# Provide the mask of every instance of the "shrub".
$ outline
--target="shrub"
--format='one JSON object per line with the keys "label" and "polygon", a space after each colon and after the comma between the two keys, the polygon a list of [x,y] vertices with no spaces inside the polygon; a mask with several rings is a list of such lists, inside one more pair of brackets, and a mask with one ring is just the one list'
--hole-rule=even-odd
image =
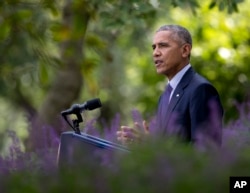
{"label": "shrub", "polygon": [[[189,192],[194,193],[229,192],[229,176],[249,176],[250,166],[250,148],[249,115],[247,111],[243,112],[238,120],[228,123],[223,129],[223,145],[219,148],[207,143],[194,145],[181,142],[173,136],[169,136],[163,140],[154,140],[144,143],[131,145],[129,153],[113,152],[110,154],[105,154],[110,158],[100,164],[90,160],[82,162],[75,160],[75,164],[70,165],[60,168],[57,167],[56,161],[57,149],[45,149],[30,153],[21,152],[18,145],[18,141],[13,132],[9,135],[13,138],[13,144],[10,150],[10,156],[0,158],[0,192],[6,192],[10,193],[19,192],[85,192],[104,192],[125,193],[130,192],[157,193],[164,192],[185,193]],[[115,140],[115,131],[120,124],[120,117],[116,116],[109,129],[106,125],[104,134],[96,133],[94,135],[111,140]],[[142,119],[138,113],[139,112],[133,111],[133,119]],[[88,124],[88,132],[94,134],[92,124]]]}

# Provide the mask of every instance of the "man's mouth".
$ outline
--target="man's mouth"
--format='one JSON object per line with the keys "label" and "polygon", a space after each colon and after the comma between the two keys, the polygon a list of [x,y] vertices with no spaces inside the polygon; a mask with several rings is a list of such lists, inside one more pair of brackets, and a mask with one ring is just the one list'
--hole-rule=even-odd
{"label": "man's mouth", "polygon": [[156,67],[160,66],[163,62],[162,60],[155,60],[154,62]]}

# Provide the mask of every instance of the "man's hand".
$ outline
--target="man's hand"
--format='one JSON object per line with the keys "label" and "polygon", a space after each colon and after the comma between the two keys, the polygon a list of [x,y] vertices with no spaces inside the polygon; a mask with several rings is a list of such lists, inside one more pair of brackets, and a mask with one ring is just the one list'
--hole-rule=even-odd
{"label": "man's hand", "polygon": [[133,128],[128,126],[121,126],[121,130],[116,132],[117,136],[117,140],[123,144],[125,145],[130,144],[134,142],[140,142],[144,140],[149,134],[149,129],[148,125],[146,121],[143,121],[142,125],[140,126],[141,125],[137,122],[134,123],[134,127]]}

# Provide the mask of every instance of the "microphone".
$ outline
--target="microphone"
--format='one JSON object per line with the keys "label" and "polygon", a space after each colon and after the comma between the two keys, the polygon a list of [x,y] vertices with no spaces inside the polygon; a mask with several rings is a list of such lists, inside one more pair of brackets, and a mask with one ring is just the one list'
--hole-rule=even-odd
{"label": "microphone", "polygon": [[71,114],[78,114],[85,110],[92,110],[98,108],[102,106],[101,102],[99,98],[94,98],[96,99],[92,99],[87,101],[82,104],[76,104],[72,105],[70,109],[66,110],[61,112],[61,115],[64,116]]}

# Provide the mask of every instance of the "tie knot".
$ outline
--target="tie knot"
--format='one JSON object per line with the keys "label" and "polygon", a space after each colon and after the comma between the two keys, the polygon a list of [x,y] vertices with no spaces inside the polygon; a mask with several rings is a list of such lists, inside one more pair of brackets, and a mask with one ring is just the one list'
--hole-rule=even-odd
{"label": "tie knot", "polygon": [[166,88],[166,92],[171,93],[172,89],[173,89],[170,84],[171,83],[169,83]]}

